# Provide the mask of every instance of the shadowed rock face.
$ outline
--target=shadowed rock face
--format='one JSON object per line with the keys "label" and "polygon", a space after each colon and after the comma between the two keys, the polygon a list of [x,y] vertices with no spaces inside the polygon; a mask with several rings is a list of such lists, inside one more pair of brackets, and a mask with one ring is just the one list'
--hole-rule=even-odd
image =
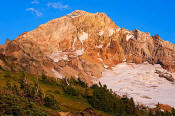
{"label": "shadowed rock face", "polygon": [[175,72],[175,47],[172,43],[163,41],[158,35],[154,36],[150,36],[150,34],[142,32],[138,30],[129,31],[126,29],[120,28],[108,17],[103,13],[97,13],[93,14],[83,11],[78,10],[71,13],[63,17],[52,20],[45,24],[40,25],[39,27],[32,31],[24,33],[14,40],[10,41],[8,40],[4,46],[0,46],[0,65],[5,68],[11,70],[24,70],[30,73],[37,74],[45,73],[45,74],[59,78],[62,76],[71,77],[69,76],[80,77],[89,83],[93,82],[96,78],[100,77],[105,68],[109,68],[118,64],[124,61],[138,63],[148,62],[152,64],[160,63],[162,67],[170,71]]}

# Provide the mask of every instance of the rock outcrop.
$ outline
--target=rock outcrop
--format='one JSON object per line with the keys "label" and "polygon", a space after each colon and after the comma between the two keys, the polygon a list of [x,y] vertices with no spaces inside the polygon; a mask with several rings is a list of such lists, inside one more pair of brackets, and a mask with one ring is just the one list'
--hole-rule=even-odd
{"label": "rock outcrop", "polygon": [[155,73],[159,74],[159,77],[162,77],[168,80],[169,81],[174,82],[174,78],[173,78],[172,74],[171,74],[167,72],[163,72],[158,70],[157,69]]}
{"label": "rock outcrop", "polygon": [[102,73],[105,68],[109,68],[118,64],[124,61],[128,62],[139,63],[148,62],[152,64],[160,63],[162,67],[172,72],[175,72],[175,45],[169,42],[163,41],[158,35],[152,36],[148,33],[142,32],[136,29],[137,30],[130,31],[126,29],[118,27],[106,14],[102,13],[96,13],[94,14],[83,11],[78,10],[71,13],[63,17],[52,20],[45,24],[40,25],[39,27],[32,31],[23,33],[19,37],[14,40],[10,41],[8,40],[0,49],[0,65],[5,68],[9,70],[16,70],[14,71],[24,70],[30,73],[36,74],[40,74],[44,73],[50,76],[61,78],[62,76],[79,78],[79,77],[86,81],[90,84],[97,78],[101,77]]}

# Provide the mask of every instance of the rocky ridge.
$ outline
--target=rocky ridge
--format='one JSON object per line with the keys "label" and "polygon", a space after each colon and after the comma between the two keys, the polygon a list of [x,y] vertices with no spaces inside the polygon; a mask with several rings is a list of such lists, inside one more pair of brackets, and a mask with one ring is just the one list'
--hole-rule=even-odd
{"label": "rocky ridge", "polygon": [[118,27],[106,14],[102,13],[96,13],[94,14],[79,10],[77,10],[63,17],[52,20],[45,24],[40,25],[39,27],[32,31],[23,33],[13,41],[8,40],[3,46],[0,46],[0,63],[1,67],[11,70],[19,71],[20,70],[24,70],[30,73],[35,74],[40,74],[44,73],[50,76],[60,78],[63,76],[70,77],[72,76],[76,78],[80,77],[81,78],[90,84],[97,78],[101,77],[103,71],[107,68],[109,69],[114,66],[120,63],[125,62],[130,62],[138,64],[145,62],[149,62],[151,64],[160,64],[165,69],[171,72],[175,72],[175,45],[169,42],[163,41],[158,35],[152,36],[148,33],[142,32],[138,30],[134,30],[130,31],[126,29]]}

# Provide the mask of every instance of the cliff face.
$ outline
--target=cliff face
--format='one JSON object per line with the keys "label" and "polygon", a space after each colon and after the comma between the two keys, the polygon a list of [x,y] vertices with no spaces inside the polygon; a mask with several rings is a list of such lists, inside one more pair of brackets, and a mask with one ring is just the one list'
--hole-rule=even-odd
{"label": "cliff face", "polygon": [[11,70],[24,70],[31,73],[35,74],[39,74],[44,73],[50,76],[58,77],[59,78],[63,76],[69,77],[72,76],[76,78],[80,77],[84,80],[90,83],[96,78],[100,77],[105,68],[109,68],[118,64],[125,61],[128,62],[139,63],[148,62],[152,64],[158,63],[162,65],[162,67],[170,71],[175,71],[175,45],[169,42],[163,41],[158,35],[154,36],[150,36],[150,34],[142,32],[138,30],[130,31],[126,29],[120,28],[108,17],[103,13],[97,13],[93,14],[83,11],[78,10],[71,13],[63,17],[52,20],[45,24],[40,25],[39,27],[32,31],[24,33],[14,40],[10,41],[8,40],[5,45],[0,47],[0,65],[4,68]]}

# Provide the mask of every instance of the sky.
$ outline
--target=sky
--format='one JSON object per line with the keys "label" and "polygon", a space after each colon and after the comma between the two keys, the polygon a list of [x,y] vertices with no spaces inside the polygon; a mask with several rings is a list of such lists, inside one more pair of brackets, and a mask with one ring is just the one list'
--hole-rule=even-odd
{"label": "sky", "polygon": [[175,0],[1,0],[0,3],[0,44],[4,44],[7,38],[11,40],[16,38],[24,32],[28,32],[36,28],[41,24],[47,23],[48,21],[65,15],[75,10],[82,10],[93,13],[99,12],[103,12],[107,14],[115,23],[117,25],[122,28],[122,27],[131,30],[138,29],[144,32],[150,32],[151,35],[159,34],[162,39],[170,42],[175,43]]}

